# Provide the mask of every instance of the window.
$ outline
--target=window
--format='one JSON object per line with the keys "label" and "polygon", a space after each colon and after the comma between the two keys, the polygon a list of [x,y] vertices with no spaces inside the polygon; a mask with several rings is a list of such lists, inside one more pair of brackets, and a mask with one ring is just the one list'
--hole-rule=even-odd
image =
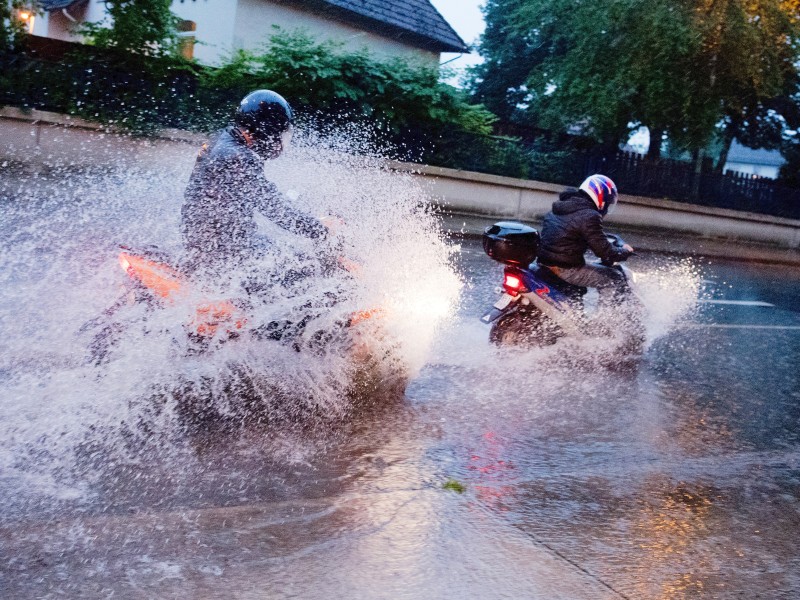
{"label": "window", "polygon": [[189,20],[183,20],[178,23],[179,47],[179,52],[185,59],[190,60],[193,58],[194,47],[196,38],[195,34],[196,30],[196,22]]}

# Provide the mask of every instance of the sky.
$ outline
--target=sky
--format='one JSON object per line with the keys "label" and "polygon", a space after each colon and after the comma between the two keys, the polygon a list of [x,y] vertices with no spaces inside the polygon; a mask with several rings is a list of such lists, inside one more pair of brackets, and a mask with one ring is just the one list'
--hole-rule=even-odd
{"label": "sky", "polygon": [[[480,8],[485,4],[485,0],[429,0],[465,42],[469,45],[477,42],[485,26]],[[441,58],[442,63],[448,62],[448,66],[456,69],[454,77],[445,80],[452,85],[459,85],[464,70],[468,67],[482,62],[481,57],[474,51],[473,53],[461,55],[452,53],[442,53]],[[631,137],[629,144],[639,152],[645,152],[649,144],[649,135],[646,128],[640,128]]]}
{"label": "sky", "polygon": [[[484,28],[484,21],[480,8],[485,4],[484,0],[430,0],[434,6],[468,45],[477,42]],[[448,66],[453,68],[460,72],[469,66],[480,63],[481,59],[476,52],[462,55],[450,53],[443,53],[440,58],[443,63],[449,61]]]}

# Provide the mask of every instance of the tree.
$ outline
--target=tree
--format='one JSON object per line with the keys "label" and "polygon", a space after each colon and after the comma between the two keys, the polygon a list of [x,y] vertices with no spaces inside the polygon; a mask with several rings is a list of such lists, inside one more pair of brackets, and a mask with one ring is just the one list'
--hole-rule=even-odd
{"label": "tree", "polygon": [[[690,41],[687,24],[675,17],[674,0],[614,0],[610,2],[559,0],[489,0],[485,9],[487,28],[481,42],[481,52],[488,60],[477,69],[474,89],[477,97],[501,115],[514,114],[522,122],[547,129],[578,130],[614,147],[635,124],[644,123],[657,132],[666,129],[673,107],[686,104],[685,92],[680,86],[670,87],[667,79],[681,68],[674,58],[685,53],[685,47]],[[495,106],[499,97],[510,105],[502,109]]]}
{"label": "tree", "polygon": [[780,170],[779,179],[782,183],[795,187],[800,187],[800,135],[794,131],[794,135],[788,136],[784,142],[782,148],[782,153],[786,161]]}
{"label": "tree", "polygon": [[177,27],[179,20],[170,10],[171,0],[104,0],[109,20],[82,25],[78,30],[89,44],[69,54],[70,67],[75,73],[70,82],[73,102],[70,112],[89,118],[127,127],[139,133],[145,133],[164,125],[173,119],[182,106],[182,98],[190,90],[193,65],[179,56]]}
{"label": "tree", "polygon": [[109,27],[103,22],[83,24],[80,31],[90,43],[100,48],[113,48],[134,54],[140,54],[157,57],[173,56],[177,53],[179,39],[177,27],[180,19],[170,11],[171,0],[103,0],[111,22]]}
{"label": "tree", "polygon": [[[625,139],[631,127],[648,126],[653,140],[665,131],[673,145],[697,152],[708,145],[719,131],[722,135],[723,155],[736,135],[752,145],[776,144],[783,126],[796,118],[796,103],[786,101],[797,86],[798,0],[770,0],[538,0],[489,0],[484,10],[488,26],[480,44],[486,62],[475,70],[472,89],[476,98],[501,115],[550,129],[578,128],[611,146]],[[658,155],[658,146],[651,147],[651,155]]]}
{"label": "tree", "polygon": [[28,34],[25,21],[21,17],[25,11],[29,19],[32,14],[31,9],[26,7],[22,0],[0,0],[0,103],[9,103],[19,99],[20,73],[25,69],[18,58]]}
{"label": "tree", "polygon": [[471,82],[469,76],[467,82],[472,89],[474,98],[482,103],[504,123],[533,121],[530,114],[526,114],[525,110],[529,101],[527,85],[532,66],[542,63],[548,51],[531,36],[521,35],[514,21],[514,11],[510,10],[510,3],[489,0],[484,9],[486,27],[480,47],[480,53],[486,61],[471,70]]}
{"label": "tree", "polygon": [[[18,16],[25,7],[23,0],[2,0],[0,3],[0,55],[5,55],[17,49],[23,40],[26,32],[25,23]],[[31,9],[27,9],[29,15]]]}

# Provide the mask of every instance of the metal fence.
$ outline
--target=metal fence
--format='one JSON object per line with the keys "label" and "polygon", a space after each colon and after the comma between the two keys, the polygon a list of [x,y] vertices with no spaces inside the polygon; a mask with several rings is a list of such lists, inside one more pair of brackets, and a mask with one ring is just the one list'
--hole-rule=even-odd
{"label": "metal fence", "polygon": [[586,175],[596,172],[602,172],[614,179],[622,193],[661,198],[715,207],[800,219],[800,190],[783,185],[773,180],[735,172],[721,173],[713,172],[708,161],[699,172],[692,163],[673,160],[647,160],[644,155],[626,152],[620,152],[610,157],[591,157],[587,162]]}
{"label": "metal fence", "polygon": [[[600,154],[596,152],[570,149],[539,148],[506,138],[476,137],[457,139],[450,135],[440,142],[442,150],[430,160],[439,165],[575,186],[591,173],[603,173],[614,179],[622,193],[796,219],[800,219],[800,189],[782,185],[777,181],[734,172],[720,174],[713,171],[710,162],[706,161],[699,173],[693,163],[668,159],[650,160],[641,154],[619,151],[613,154]],[[460,153],[449,151],[454,145],[461,148]]]}

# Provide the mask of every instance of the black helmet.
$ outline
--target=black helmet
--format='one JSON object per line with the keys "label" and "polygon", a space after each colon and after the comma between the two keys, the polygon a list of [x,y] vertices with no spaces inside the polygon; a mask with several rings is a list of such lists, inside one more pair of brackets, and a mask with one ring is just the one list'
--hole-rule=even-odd
{"label": "black helmet", "polygon": [[285,99],[275,92],[268,90],[257,90],[247,95],[241,102],[234,117],[234,124],[246,132],[251,140],[253,149],[264,159],[275,158],[283,151],[288,144],[293,126],[293,111]]}

